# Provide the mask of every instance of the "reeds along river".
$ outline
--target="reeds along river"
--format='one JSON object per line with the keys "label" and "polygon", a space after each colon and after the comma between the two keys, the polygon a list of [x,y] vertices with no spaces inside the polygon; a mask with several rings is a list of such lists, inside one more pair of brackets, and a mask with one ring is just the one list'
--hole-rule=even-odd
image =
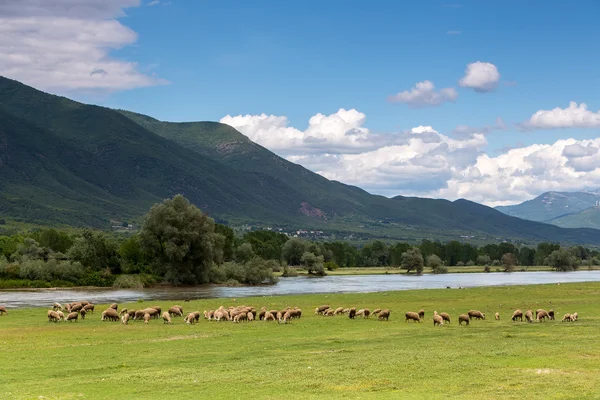
{"label": "reeds along river", "polygon": [[330,293],[361,293],[399,290],[472,287],[577,282],[600,281],[600,271],[552,272],[484,273],[464,273],[437,275],[375,275],[329,276],[318,278],[305,277],[283,278],[276,285],[260,286],[246,286],[230,287],[213,285],[179,288],[174,287],[139,289],[53,289],[21,290],[8,290],[0,291],[0,304],[9,308],[32,307],[50,307],[55,301],[60,303],[85,300],[95,303],[129,302],[140,300],[190,300],[206,298],[235,298],[255,296]]}

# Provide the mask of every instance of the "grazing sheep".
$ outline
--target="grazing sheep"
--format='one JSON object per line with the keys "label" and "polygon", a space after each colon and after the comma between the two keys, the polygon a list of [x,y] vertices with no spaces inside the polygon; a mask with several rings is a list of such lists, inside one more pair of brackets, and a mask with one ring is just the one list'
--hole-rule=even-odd
{"label": "grazing sheep", "polygon": [[157,310],[159,315],[162,313],[162,308],[159,306],[153,306],[149,307],[152,308],[156,310]]}
{"label": "grazing sheep", "polygon": [[517,320],[519,318],[522,323],[523,317],[523,312],[519,309],[518,309],[514,311],[511,318],[513,322]]}
{"label": "grazing sheep", "polygon": [[270,311],[266,311],[265,314],[263,321],[271,321],[269,320],[275,321],[276,319],[276,318]]}
{"label": "grazing sheep", "polygon": [[390,312],[390,310],[388,309],[384,309],[378,313],[378,320],[384,320],[384,318],[387,322],[389,320]]}
{"label": "grazing sheep", "polygon": [[85,308],[86,312],[89,311],[93,313],[94,311],[95,306],[92,304],[88,304],[83,307],[84,310]]}
{"label": "grazing sheep", "polygon": [[9,314],[8,313],[7,309],[3,306],[0,306],[0,316],[5,314]]}
{"label": "grazing sheep", "polygon": [[61,304],[56,302],[53,305],[53,310],[55,311],[59,310],[63,310],[63,308]]}
{"label": "grazing sheep", "polygon": [[418,311],[418,314],[420,319],[424,319],[425,312],[424,309],[422,309]]}
{"label": "grazing sheep", "polygon": [[433,320],[434,326],[441,326],[444,324],[444,320],[441,315],[438,315],[436,311],[433,316]]}
{"label": "grazing sheep", "polygon": [[344,315],[349,313],[350,309],[351,308],[344,308],[342,312],[343,315],[344,313]]}
{"label": "grazing sheep", "polygon": [[52,310],[48,310],[47,315],[49,322],[58,322],[60,319],[60,317],[58,313]]}
{"label": "grazing sheep", "polygon": [[282,320],[279,322],[283,322],[285,324],[291,322],[291,311],[287,311],[283,316]]}
{"label": "grazing sheep", "polygon": [[82,308],[80,311],[81,319],[84,320],[87,312],[86,313],[85,309]]}
{"label": "grazing sheep", "polygon": [[133,320],[142,320],[144,316],[145,313],[144,310],[136,310],[134,314]]}
{"label": "grazing sheep", "polygon": [[342,314],[344,309],[343,307],[339,307],[335,309],[334,314],[335,315]]}
{"label": "grazing sheep", "polygon": [[73,321],[73,320],[77,321],[78,319],[79,314],[76,312],[73,312],[69,313],[66,319],[68,321]]}
{"label": "grazing sheep", "polygon": [[555,320],[555,311],[552,309],[548,311],[548,315],[550,320]]}
{"label": "grazing sheep", "polygon": [[326,316],[335,316],[335,310],[333,309],[329,309],[327,310],[321,315]]}
{"label": "grazing sheep", "polygon": [[164,323],[169,324],[171,324],[171,318],[169,313],[165,311],[166,312],[163,312],[162,316]]}
{"label": "grazing sheep", "polygon": [[182,317],[184,312],[183,310],[183,306],[182,308],[180,305],[175,305],[171,308],[176,308],[180,311],[181,315]]}
{"label": "grazing sheep", "polygon": [[471,310],[468,312],[469,318],[481,319],[485,320],[485,314],[477,310]]}
{"label": "grazing sheep", "polygon": [[375,309],[372,313],[372,315],[376,316],[383,310],[379,308]]}
{"label": "grazing sheep", "polygon": [[177,307],[175,305],[174,307],[170,307],[168,310],[168,313],[172,316],[179,316],[179,317],[183,315],[182,311]]}
{"label": "grazing sheep", "polygon": [[349,317],[350,319],[354,319],[356,314],[356,312],[357,312],[355,307],[351,307],[353,308],[350,308],[349,313]]}
{"label": "grazing sheep", "polygon": [[184,321],[188,324],[194,324],[195,322],[195,315],[194,313],[190,313],[185,317]]}
{"label": "grazing sheep", "polygon": [[530,323],[533,323],[533,314],[532,310],[527,310],[527,312],[525,314],[526,321]]}
{"label": "grazing sheep", "polygon": [[80,303],[74,303],[76,304],[72,304],[70,310],[67,311],[71,312],[77,312],[83,308],[84,306]]}
{"label": "grazing sheep", "polygon": [[136,310],[132,310],[134,309],[128,311],[128,316],[129,314],[130,319],[134,319],[135,317]]}
{"label": "grazing sheep", "polygon": [[59,320],[62,320],[66,322],[65,316],[63,312],[61,311],[56,311],[56,312],[59,316]]}
{"label": "grazing sheep", "polygon": [[538,309],[535,311],[535,315],[536,315],[541,312],[543,311],[546,312],[546,310],[542,309]]}
{"label": "grazing sheep", "polygon": [[108,320],[113,321],[117,321],[119,320],[119,316],[115,309],[111,308],[107,308],[102,314],[101,320],[103,321]]}
{"label": "grazing sheep", "polygon": [[158,319],[160,315],[160,312],[154,308],[147,308],[143,310],[144,313],[150,315],[152,319]]}
{"label": "grazing sheep", "polygon": [[88,301],[81,301],[80,304],[81,304],[85,307],[87,305],[92,304]]}
{"label": "grazing sheep", "polygon": [[495,320],[500,320],[500,315],[497,311],[495,314]]}
{"label": "grazing sheep", "polygon": [[537,317],[536,320],[540,322],[544,320],[546,319],[544,318],[548,318],[548,313],[544,310],[542,310],[537,313]]}
{"label": "grazing sheep", "polygon": [[276,314],[276,317],[278,321],[281,321],[283,317],[283,313],[280,311],[279,310]]}
{"label": "grazing sheep", "polygon": [[356,312],[355,316],[357,317],[360,316],[364,316],[365,309],[364,311],[364,309],[360,309]]}
{"label": "grazing sheep", "polygon": [[[248,321],[249,322],[253,321],[255,318],[253,313],[252,312],[248,312],[250,313],[247,313],[247,317]],[[286,313],[287,314],[290,312]]]}
{"label": "grazing sheep", "polygon": [[468,315],[462,314],[458,316],[459,324],[460,325],[462,325],[462,322],[465,322],[467,326],[470,322],[470,317]]}
{"label": "grazing sheep", "polygon": [[151,315],[147,313],[145,313],[143,318],[144,322],[144,324],[148,324],[150,319],[151,319]]}
{"label": "grazing sheep", "polygon": [[126,313],[128,313],[128,309],[127,308],[123,308],[120,312],[119,315],[121,316]]}
{"label": "grazing sheep", "polygon": [[127,312],[126,314],[122,315],[121,320],[122,324],[127,325],[128,325],[128,322],[130,318],[130,316]]}
{"label": "grazing sheep", "polygon": [[258,314],[258,316],[259,320],[263,320],[265,317],[265,315],[267,311],[265,307],[262,307]]}
{"label": "grazing sheep", "polygon": [[571,320],[573,321],[577,321],[578,319],[578,313],[576,312],[571,315]]}
{"label": "grazing sheep", "polygon": [[316,308],[315,309],[315,314],[321,314],[323,313],[331,307],[328,305],[323,305]]}
{"label": "grazing sheep", "polygon": [[[234,318],[233,322],[237,323],[240,321],[247,320],[247,313],[243,312],[238,314],[237,314]],[[280,312],[279,313],[280,315]]]}
{"label": "grazing sheep", "polygon": [[573,321],[571,319],[571,314],[567,313],[563,316],[562,322],[569,322]]}
{"label": "grazing sheep", "polygon": [[69,303],[65,303],[64,309],[68,312],[71,312],[71,307],[73,306]]}
{"label": "grazing sheep", "polygon": [[420,318],[418,313],[412,312],[406,312],[405,315],[405,322],[407,322],[411,320],[417,322],[421,322],[421,318]]}
{"label": "grazing sheep", "polygon": [[111,308],[115,310],[118,310],[118,304],[116,303],[114,303],[110,305],[109,308]]}
{"label": "grazing sheep", "polygon": [[447,313],[443,312],[439,314],[443,319],[445,322],[450,323],[451,323],[450,315]]}
{"label": "grazing sheep", "polygon": [[367,318],[368,319],[371,313],[369,309],[367,308],[365,308],[364,311],[364,318]]}

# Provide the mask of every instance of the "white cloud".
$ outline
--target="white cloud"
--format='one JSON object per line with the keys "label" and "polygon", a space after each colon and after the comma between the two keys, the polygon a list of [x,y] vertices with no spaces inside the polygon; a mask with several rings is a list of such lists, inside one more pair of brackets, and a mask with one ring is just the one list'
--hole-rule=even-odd
{"label": "white cloud", "polygon": [[154,0],[150,1],[147,5],[148,6],[152,6],[159,5],[160,3],[160,1],[158,0]]}
{"label": "white cloud", "polygon": [[387,101],[405,103],[412,107],[418,107],[437,106],[449,101],[453,102],[458,96],[458,94],[454,88],[444,88],[437,92],[436,93],[434,84],[430,81],[426,80],[427,81],[419,82],[409,91],[400,92],[395,95],[389,97]]}
{"label": "white cloud", "polygon": [[600,127],[600,109],[596,112],[590,111],[585,103],[580,103],[579,105],[575,102],[571,101],[568,107],[563,109],[557,107],[551,110],[540,110],[534,113],[530,119],[521,124],[525,129],[543,129],[566,128],[596,128]]}
{"label": "white cloud", "polygon": [[465,71],[465,75],[459,82],[459,86],[473,89],[478,92],[487,92],[495,90],[500,80],[500,74],[496,66],[490,63],[478,61],[474,63],[468,64]]}
{"label": "white cloud", "polygon": [[452,133],[457,136],[465,136],[471,135],[475,133],[488,134],[494,131],[499,130],[506,130],[507,128],[502,118],[498,117],[493,125],[486,125],[482,127],[474,127],[466,125],[459,125],[454,129]]}
{"label": "white cloud", "polygon": [[137,34],[113,18],[124,16],[124,8],[140,6],[140,0],[106,0],[102,1],[88,0],[0,0],[0,75],[21,81],[40,89],[56,92],[64,92],[74,90],[104,90],[109,91],[135,88],[167,83],[154,76],[141,73],[136,63],[109,57],[109,52],[113,49],[118,49],[136,42]]}

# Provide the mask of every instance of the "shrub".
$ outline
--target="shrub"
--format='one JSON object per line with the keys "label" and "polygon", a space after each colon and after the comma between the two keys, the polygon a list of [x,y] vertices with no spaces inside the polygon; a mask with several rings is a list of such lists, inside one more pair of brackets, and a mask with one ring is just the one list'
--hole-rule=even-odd
{"label": "shrub", "polygon": [[484,268],[484,272],[488,273],[491,272],[491,269],[489,265],[486,265]]}
{"label": "shrub", "polygon": [[460,261],[456,263],[456,266],[463,267],[461,266],[465,266],[464,262]]}
{"label": "shrub", "polygon": [[561,248],[562,249],[555,250],[548,256],[547,261],[548,264],[558,271],[569,271],[576,270],[578,267],[576,262],[576,258],[568,251]]}
{"label": "shrub", "polygon": [[333,271],[338,269],[340,267],[333,261],[329,261],[324,264],[325,268],[329,271]]}
{"label": "shrub", "polygon": [[486,266],[491,264],[491,258],[487,255],[482,255],[477,257],[477,264],[480,265]]}
{"label": "shrub", "polygon": [[313,253],[309,252],[305,252],[301,258],[301,264],[305,267],[309,274],[320,276],[324,276],[326,275],[323,262],[324,258],[323,256],[318,256]]}
{"label": "shrub", "polygon": [[491,265],[494,266],[500,266],[501,264],[499,260],[494,260]]}
{"label": "shrub", "polygon": [[427,257],[426,262],[426,266],[430,268],[434,269],[443,265],[441,258],[436,255],[431,255]]}
{"label": "shrub", "polygon": [[235,284],[257,285],[267,283],[272,284],[277,282],[277,278],[273,275],[273,271],[270,267],[270,262],[263,260],[259,257],[255,257],[247,262],[242,264],[234,262],[227,262],[220,266],[214,265],[209,272],[209,278],[212,283],[218,283],[233,284],[235,280]]}
{"label": "shrub", "polygon": [[125,275],[125,274],[117,277],[113,283],[112,287],[124,289],[125,288],[131,288],[140,289],[144,287],[144,283],[143,283],[141,278],[137,275]]}
{"label": "shrub", "polygon": [[432,271],[435,274],[444,274],[448,273],[448,269],[446,266],[440,265],[433,268]]}
{"label": "shrub", "polygon": [[281,263],[275,260],[265,260],[265,265],[269,268],[274,272],[281,272]]}
{"label": "shrub", "polygon": [[83,286],[109,287],[113,284],[116,278],[115,276],[101,271],[93,271],[95,272],[90,272],[82,276],[82,278],[78,281],[78,285]]}
{"label": "shrub", "polygon": [[514,272],[515,268],[515,266],[517,263],[517,257],[512,253],[505,253],[502,257],[501,262],[502,260],[502,264],[504,267],[504,272]]}
{"label": "shrub", "polygon": [[299,275],[296,268],[293,268],[288,266],[284,266],[282,277],[296,277]]}
{"label": "shrub", "polygon": [[476,264],[471,260],[470,260],[464,265],[469,266],[473,266]]}

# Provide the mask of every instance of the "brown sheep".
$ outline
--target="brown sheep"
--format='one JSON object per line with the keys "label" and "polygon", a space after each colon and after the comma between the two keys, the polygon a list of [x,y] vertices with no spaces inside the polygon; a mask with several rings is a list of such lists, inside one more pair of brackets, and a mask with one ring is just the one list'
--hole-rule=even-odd
{"label": "brown sheep", "polygon": [[143,318],[144,322],[144,324],[148,324],[150,319],[151,319],[151,315],[147,313],[145,313]]}
{"label": "brown sheep", "polygon": [[523,317],[523,312],[519,309],[518,309],[514,311],[511,318],[514,323],[518,318],[522,323]]}
{"label": "brown sheep", "polygon": [[71,312],[72,305],[69,303],[65,303],[64,309],[68,312]]}
{"label": "brown sheep", "polygon": [[118,305],[117,303],[113,303],[108,307],[111,308],[117,311],[118,309]]}
{"label": "brown sheep", "polygon": [[63,308],[60,303],[55,302],[53,305],[53,310],[56,311],[58,310],[62,310]]}
{"label": "brown sheep", "polygon": [[548,315],[550,320],[555,320],[555,311],[552,309],[548,311]]}
{"label": "brown sheep", "polygon": [[178,308],[181,314],[182,317],[183,315],[183,307],[182,307],[179,305],[175,305],[172,307]]}
{"label": "brown sheep", "polygon": [[82,308],[80,311],[81,319],[84,320],[86,315],[86,310]]}
{"label": "brown sheep", "polygon": [[440,314],[439,316],[436,311],[435,313],[434,311],[433,320],[434,326],[442,326],[444,323],[444,321]]}
{"label": "brown sheep", "polygon": [[574,321],[578,321],[578,313],[576,312],[571,315],[571,320]]}
{"label": "brown sheep", "polygon": [[77,312],[83,308],[84,306],[80,303],[74,303],[76,304],[72,304],[70,309],[69,312]]}
{"label": "brown sheep", "polygon": [[525,314],[526,321],[530,323],[533,323],[533,314],[532,310],[527,310],[527,312]]}
{"label": "brown sheep", "polygon": [[150,315],[152,319],[158,319],[160,315],[160,313],[157,309],[153,308],[147,308],[142,311],[146,314],[148,314]]}
{"label": "brown sheep", "polygon": [[331,307],[328,305],[323,305],[316,308],[315,309],[315,314],[321,314],[323,313]]}
{"label": "brown sheep", "polygon": [[376,316],[383,310],[379,308],[375,309],[372,313],[372,315]]}
{"label": "brown sheep", "polygon": [[81,304],[85,307],[87,305],[92,304],[88,301],[81,301],[80,304]]}
{"label": "brown sheep", "polygon": [[233,322],[237,323],[244,320],[247,320],[247,313],[243,312],[238,314],[234,317],[234,318]]}
{"label": "brown sheep", "polygon": [[89,311],[93,313],[94,311],[95,306],[92,304],[88,304],[83,307],[84,310],[85,308],[86,312]]}
{"label": "brown sheep", "polygon": [[122,315],[121,319],[121,323],[125,325],[128,325],[128,322],[130,318],[130,315],[127,313],[126,313]]}
{"label": "brown sheep", "polygon": [[8,314],[8,312],[6,308],[7,307],[1,306],[0,306],[0,316],[6,314]]}
{"label": "brown sheep", "polygon": [[365,308],[364,311],[364,318],[368,319],[371,313],[369,309],[367,308]]}
{"label": "brown sheep", "polygon": [[365,309],[364,311],[364,309],[360,309],[356,312],[355,316],[357,317],[360,316],[364,316]]}
{"label": "brown sheep", "polygon": [[175,307],[171,307],[168,309],[168,313],[172,316],[179,316],[179,317],[183,315],[181,310],[178,307],[174,306]]}
{"label": "brown sheep", "polygon": [[185,317],[184,321],[188,324],[194,324],[195,322],[195,315],[194,313],[190,313]]}
{"label": "brown sheep", "polygon": [[102,314],[101,320],[106,321],[104,320],[117,321],[119,320],[119,316],[115,309],[111,308],[107,308]]}
{"label": "brown sheep", "polygon": [[344,308],[342,312],[343,315],[344,313],[344,315],[349,313],[350,309],[351,308]]}
{"label": "brown sheep", "polygon": [[169,324],[171,324],[171,318],[169,313],[165,311],[166,312],[163,312],[162,316],[164,323]]}
{"label": "brown sheep", "polygon": [[497,311],[495,314],[495,320],[500,320],[500,315]]}
{"label": "brown sheep", "polygon": [[60,319],[60,317],[58,313],[52,310],[48,310],[47,315],[49,322],[58,322]]}
{"label": "brown sheep", "polygon": [[77,322],[79,314],[76,312],[72,312],[70,313],[69,313],[66,319],[67,321],[71,321],[75,320]]}
{"label": "brown sheep", "polygon": [[65,316],[63,312],[61,311],[56,311],[56,312],[59,316],[59,320],[62,320],[66,322]]}
{"label": "brown sheep", "polygon": [[262,307],[258,314],[258,318],[259,320],[263,320],[265,317],[265,315],[267,311],[265,307]]}
{"label": "brown sheep", "polygon": [[563,316],[562,322],[571,322],[571,314],[567,313]]}
{"label": "brown sheep", "polygon": [[144,310],[136,310],[134,314],[133,320],[142,320],[144,316],[145,312]]}
{"label": "brown sheep", "polygon": [[450,315],[447,313],[443,312],[439,314],[443,319],[445,322],[450,323],[451,323]]}
{"label": "brown sheep", "polygon": [[269,311],[266,311],[265,314],[263,321],[268,321],[270,320],[275,321],[276,319],[274,315]]}
{"label": "brown sheep", "polygon": [[283,313],[281,311],[277,311],[276,316],[277,320],[280,321],[281,321],[283,317]]}
{"label": "brown sheep", "polygon": [[356,315],[356,311],[357,312],[355,307],[351,307],[353,308],[350,308],[349,313],[349,317],[350,319],[354,319]]}
{"label": "brown sheep", "polygon": [[119,315],[121,316],[126,313],[128,313],[128,309],[127,308],[123,308],[120,312]]}
{"label": "brown sheep", "polygon": [[149,307],[152,308],[156,310],[157,310],[159,315],[162,313],[162,308],[159,306],[153,306]]}
{"label": "brown sheep", "polygon": [[537,313],[537,317],[536,320],[541,322],[545,320],[545,318],[548,318],[548,313],[544,310],[542,310]]}
{"label": "brown sheep", "polygon": [[462,325],[462,322],[465,322],[467,326],[470,322],[470,319],[468,315],[462,314],[458,316],[459,324],[460,325]]}
{"label": "brown sheep", "polygon": [[287,311],[283,316],[282,320],[279,322],[283,322],[285,324],[291,322],[291,311]]}
{"label": "brown sheep", "polygon": [[378,320],[384,320],[389,321],[389,319],[390,313],[391,313],[389,309],[384,309],[378,313]]}
{"label": "brown sheep", "polygon": [[546,312],[546,310],[542,309],[538,309],[535,311],[535,315],[536,315],[541,312],[544,311],[542,312]]}
{"label": "brown sheep", "polygon": [[412,321],[410,320],[417,322],[421,322],[421,318],[420,318],[418,313],[412,312],[406,312],[405,315],[405,322]]}
{"label": "brown sheep", "polygon": [[470,310],[468,313],[468,314],[470,318],[481,319],[485,320],[485,314],[477,310]]}
{"label": "brown sheep", "polygon": [[321,315],[326,316],[335,316],[335,310],[333,309],[329,309],[327,310]]}
{"label": "brown sheep", "polygon": [[422,309],[418,311],[418,314],[420,319],[424,319],[425,313],[424,309]]}
{"label": "brown sheep", "polygon": [[343,307],[339,307],[335,309],[334,314],[335,315],[342,314],[344,309]]}
{"label": "brown sheep", "polygon": [[128,311],[129,318],[130,320],[135,318],[135,316],[136,310],[132,310],[134,309]]}

